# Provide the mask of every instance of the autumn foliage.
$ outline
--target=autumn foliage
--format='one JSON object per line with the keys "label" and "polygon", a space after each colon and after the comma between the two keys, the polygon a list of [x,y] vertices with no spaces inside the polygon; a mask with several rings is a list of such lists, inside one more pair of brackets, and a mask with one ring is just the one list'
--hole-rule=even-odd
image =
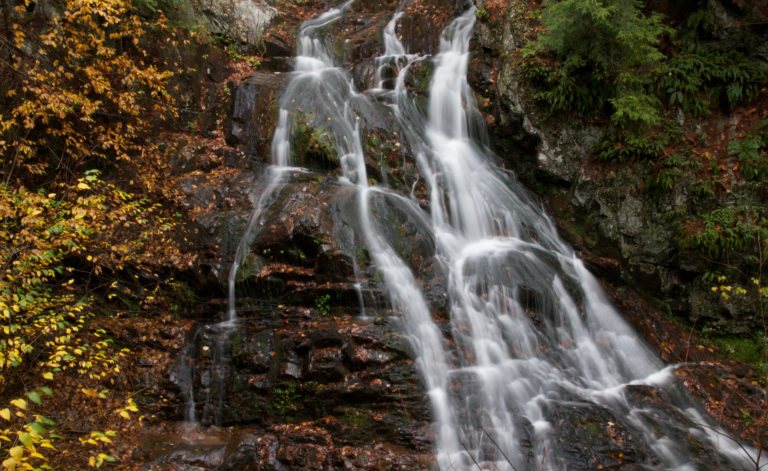
{"label": "autumn foliage", "polygon": [[165,157],[153,141],[160,124],[178,115],[168,85],[175,71],[146,50],[153,41],[173,33],[161,14],[150,21],[139,17],[126,0],[65,0],[50,17],[37,18],[20,5],[12,15],[4,9],[3,24],[9,25],[0,47],[1,102],[0,111],[0,388],[0,461],[4,470],[55,468],[52,456],[61,456],[62,447],[82,446],[81,451],[66,453],[81,460],[80,466],[99,467],[114,460],[108,449],[118,431],[94,429],[67,436],[64,418],[45,415],[46,403],[65,393],[74,412],[81,401],[99,401],[119,420],[129,420],[137,409],[128,393],[108,390],[125,352],[113,345],[105,332],[92,326],[92,319],[105,308],[97,304],[113,297],[121,276],[144,277],[162,264],[181,266],[186,262],[174,242],[175,217],[163,205]]}
{"label": "autumn foliage", "polygon": [[[33,37],[18,23],[14,24],[12,52],[11,75],[17,86],[6,93],[14,104],[2,117],[2,139],[0,149],[4,157],[2,172],[7,183],[19,168],[28,173],[39,175],[49,170],[66,168],[72,174],[88,163],[103,159],[116,159],[130,162],[137,156],[150,152],[144,141],[152,118],[162,118],[175,113],[170,95],[166,89],[168,81],[173,73],[159,65],[150,63],[146,53],[139,45],[146,40],[146,26],[138,16],[129,14],[129,3],[122,0],[95,1],[83,0],[67,0],[62,15],[55,16],[39,36]],[[168,29],[162,18],[152,24],[156,34]]]}

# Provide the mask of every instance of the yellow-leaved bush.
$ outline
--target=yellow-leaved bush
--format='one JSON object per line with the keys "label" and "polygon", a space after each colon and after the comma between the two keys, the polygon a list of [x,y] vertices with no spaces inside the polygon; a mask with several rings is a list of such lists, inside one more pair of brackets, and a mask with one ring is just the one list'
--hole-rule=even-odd
{"label": "yellow-leaved bush", "polygon": [[[130,10],[130,2],[123,0],[64,0],[61,14],[52,17],[48,26],[35,37],[18,22],[14,26],[15,48],[12,59],[13,77],[19,84],[9,90],[6,98],[13,104],[4,110],[0,138],[0,154],[4,155],[2,171],[6,182],[10,181],[12,174],[20,168],[31,174],[42,174],[53,169],[60,175],[64,169],[75,174],[84,162],[100,159],[121,160],[127,165],[149,164],[157,150],[145,141],[155,120],[176,116],[172,97],[166,88],[174,72],[162,64],[151,63],[151,57],[144,48],[152,39],[147,36],[149,28],[155,35],[170,34],[163,16],[148,24]],[[143,178],[151,177],[150,173],[144,171]]]}
{"label": "yellow-leaved bush", "polygon": [[[47,448],[54,451],[56,423],[50,418],[28,412],[29,408],[39,406],[46,397],[54,394],[56,381],[82,382],[82,394],[93,399],[106,399],[105,394],[86,387],[95,382],[104,383],[119,372],[117,361],[124,353],[112,345],[103,330],[89,329],[89,321],[93,316],[93,299],[74,285],[75,278],[82,275],[68,262],[73,259],[88,259],[92,274],[104,269],[121,270],[125,264],[142,263],[141,257],[158,252],[149,245],[168,243],[164,236],[175,224],[155,213],[159,209],[101,180],[95,172],[90,172],[65,195],[41,192],[33,193],[24,188],[12,189],[0,184],[0,318],[0,397],[11,397],[15,390],[22,394],[0,405],[0,417],[9,427],[0,431],[0,448],[6,450],[5,469],[14,469],[36,461],[45,462]],[[108,236],[116,231],[135,235],[127,242],[117,244]],[[128,411],[137,411],[131,399],[127,396],[124,406],[114,412],[128,418]],[[113,458],[98,448],[91,463],[99,465]],[[106,443],[91,437],[83,445]],[[161,224],[147,224],[150,219]]]}
{"label": "yellow-leaved bush", "polygon": [[176,217],[160,205],[166,163],[153,138],[161,122],[178,116],[168,89],[174,70],[148,51],[161,37],[175,34],[161,15],[149,20],[137,16],[127,0],[62,0],[56,13],[42,22],[25,19],[22,5],[13,19],[12,38],[4,43],[11,56],[2,60],[0,119],[0,451],[3,470],[52,468],[63,447],[80,446],[65,453],[82,466],[98,467],[115,459],[108,451],[116,430],[86,430],[84,435],[66,436],[61,419],[44,413],[46,401],[60,400],[64,390],[75,414],[78,404],[106,404],[115,420],[133,420],[138,409],[129,393],[108,390],[118,373],[120,358],[127,353],[114,345],[105,331],[92,325],[97,311],[103,312],[103,297],[124,273],[151,275],[157,264],[186,265],[173,237]]}

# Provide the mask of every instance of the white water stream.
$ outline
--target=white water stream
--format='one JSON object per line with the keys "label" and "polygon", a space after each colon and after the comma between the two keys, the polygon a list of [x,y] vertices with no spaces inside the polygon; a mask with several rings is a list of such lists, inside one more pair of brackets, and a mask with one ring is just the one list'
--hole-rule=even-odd
{"label": "white water stream", "polygon": [[[360,227],[374,266],[382,274],[393,311],[398,313],[432,406],[438,469],[566,470],[569,464],[551,450],[558,433],[555,419],[564,408],[586,408],[597,405],[623,420],[634,436],[640,437],[655,466],[662,469],[697,470],[689,445],[670,439],[663,429],[681,430],[713,448],[720,460],[712,469],[747,469],[751,465],[747,454],[755,452],[728,439],[697,409],[675,382],[672,367],[665,367],[647,348],[606,299],[599,286],[574,253],[560,239],[541,207],[513,180],[496,168],[484,145],[475,141],[468,128],[476,106],[465,77],[476,10],[471,6],[442,33],[440,52],[431,59],[408,53],[394,31],[403,12],[397,10],[383,32],[386,51],[378,58],[374,89],[363,92],[356,90],[349,72],[337,66],[327,28],[352,6],[351,0],[305,23],[299,31],[295,71],[280,101],[279,121],[272,145],[272,165],[263,180],[264,187],[230,272],[229,323],[236,322],[235,285],[238,268],[262,213],[296,168],[290,166],[292,130],[301,119],[325,128],[337,151],[342,174],[339,181],[356,189]],[[404,132],[403,142],[418,161],[419,173],[429,188],[429,212],[425,212],[415,199],[369,181],[364,160],[360,114],[370,107],[374,98],[388,104]],[[376,197],[396,205],[432,234],[447,287],[450,310],[450,326],[438,325],[412,268],[397,253],[370,207]],[[427,116],[420,112],[404,82],[410,66],[425,59],[434,63]],[[677,416],[668,418],[631,397],[630,389],[644,386],[656,388]],[[388,87],[385,72],[394,68],[397,73]]]}

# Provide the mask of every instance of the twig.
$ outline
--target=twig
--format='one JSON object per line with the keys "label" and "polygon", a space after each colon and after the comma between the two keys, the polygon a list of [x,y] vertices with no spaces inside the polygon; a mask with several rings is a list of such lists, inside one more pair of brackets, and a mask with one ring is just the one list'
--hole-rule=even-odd
{"label": "twig", "polygon": [[482,471],[482,468],[476,460],[463,441],[460,441],[460,443],[471,459],[480,471]]}
{"label": "twig", "polygon": [[[756,469],[759,469],[763,466],[768,465],[768,462],[765,465],[760,466],[759,461],[755,461],[755,458],[751,454],[744,446],[741,442],[731,435],[722,431],[718,428],[705,423],[698,422],[688,419],[690,423],[695,425],[710,429],[715,433],[732,441],[738,445],[738,446],[744,453],[752,463],[756,465]],[[761,450],[758,443],[758,450]],[[758,457],[760,456],[758,453]]]}
{"label": "twig", "polygon": [[[421,452],[419,444],[415,437],[415,434],[413,428],[407,408],[403,400],[401,392],[398,389],[398,396],[404,413],[407,421],[411,438],[417,451]],[[418,468],[421,469],[421,467]]]}
{"label": "twig", "polygon": [[480,426],[481,429],[496,448],[502,455],[507,462],[512,468],[515,471],[517,471],[517,469],[509,458],[498,444],[489,433],[483,426]]}
{"label": "twig", "polygon": [[541,462],[539,465],[538,469],[542,471],[547,456],[553,444],[554,439],[550,439],[542,455]]}
{"label": "twig", "polygon": [[695,318],[693,322],[690,330],[688,335],[687,344],[684,360],[684,364],[688,362],[688,357],[691,345],[691,340],[694,329],[698,318]]}

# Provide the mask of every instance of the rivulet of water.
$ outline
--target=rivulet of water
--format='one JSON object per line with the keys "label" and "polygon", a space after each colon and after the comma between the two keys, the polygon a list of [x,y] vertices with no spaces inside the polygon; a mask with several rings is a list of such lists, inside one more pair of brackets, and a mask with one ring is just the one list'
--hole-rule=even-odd
{"label": "rivulet of water", "polygon": [[[359,230],[375,268],[382,276],[392,309],[398,315],[430,401],[434,423],[437,466],[442,470],[496,469],[501,470],[569,470],[569,462],[556,445],[557,419],[564,410],[599,410],[623,424],[649,457],[639,464],[650,469],[747,469],[754,451],[731,440],[691,400],[674,378],[673,367],[667,367],[648,349],[608,301],[594,278],[560,237],[540,205],[515,180],[497,168],[482,139],[485,130],[469,123],[479,123],[474,99],[466,78],[476,8],[470,4],[442,33],[439,53],[431,58],[408,53],[394,32],[404,11],[399,7],[382,32],[385,51],[376,61],[376,78],[371,90],[357,91],[349,71],[338,65],[330,25],[344,16],[352,4],[351,0],[305,23],[298,33],[296,68],[281,99],[279,121],[272,143],[272,163],[229,276],[230,296],[229,322],[235,322],[235,283],[240,262],[259,226],[261,214],[297,168],[291,167],[291,139],[299,121],[324,129],[334,144],[341,172],[338,183],[354,188],[358,204]],[[361,123],[376,102],[387,105],[402,133],[402,145],[407,146],[429,191],[428,211],[414,197],[369,180],[363,152]],[[379,200],[398,208],[433,237],[438,264],[446,281],[450,324],[437,324],[416,274],[397,252],[372,207]],[[406,75],[415,62],[429,60],[434,64],[426,113],[422,112],[404,83]],[[689,436],[709,447],[710,462],[704,464],[680,436]],[[652,390],[665,409],[654,408],[631,393],[639,389]]]}
{"label": "rivulet of water", "polygon": [[[230,372],[229,355],[231,340],[239,321],[236,308],[237,295],[236,290],[239,271],[254,239],[261,229],[263,213],[279,194],[292,173],[307,171],[302,168],[291,166],[291,139],[295,116],[288,109],[308,90],[316,90],[322,83],[330,59],[326,52],[327,45],[318,31],[339,18],[352,1],[338,8],[332,9],[317,18],[304,23],[298,33],[295,71],[281,100],[278,121],[271,144],[271,164],[260,178],[256,186],[260,189],[233,258],[227,280],[228,290],[228,305],[226,317],[220,322],[196,328],[178,360],[176,370],[171,379],[181,388],[185,403],[185,423],[195,426],[200,421],[220,425],[226,393],[227,376]],[[201,332],[206,332],[212,340],[212,356],[210,363],[204,367],[195,364],[193,360]],[[204,397],[195,398],[194,379],[197,374],[207,385]],[[330,95],[336,91],[332,83],[324,91]]]}

